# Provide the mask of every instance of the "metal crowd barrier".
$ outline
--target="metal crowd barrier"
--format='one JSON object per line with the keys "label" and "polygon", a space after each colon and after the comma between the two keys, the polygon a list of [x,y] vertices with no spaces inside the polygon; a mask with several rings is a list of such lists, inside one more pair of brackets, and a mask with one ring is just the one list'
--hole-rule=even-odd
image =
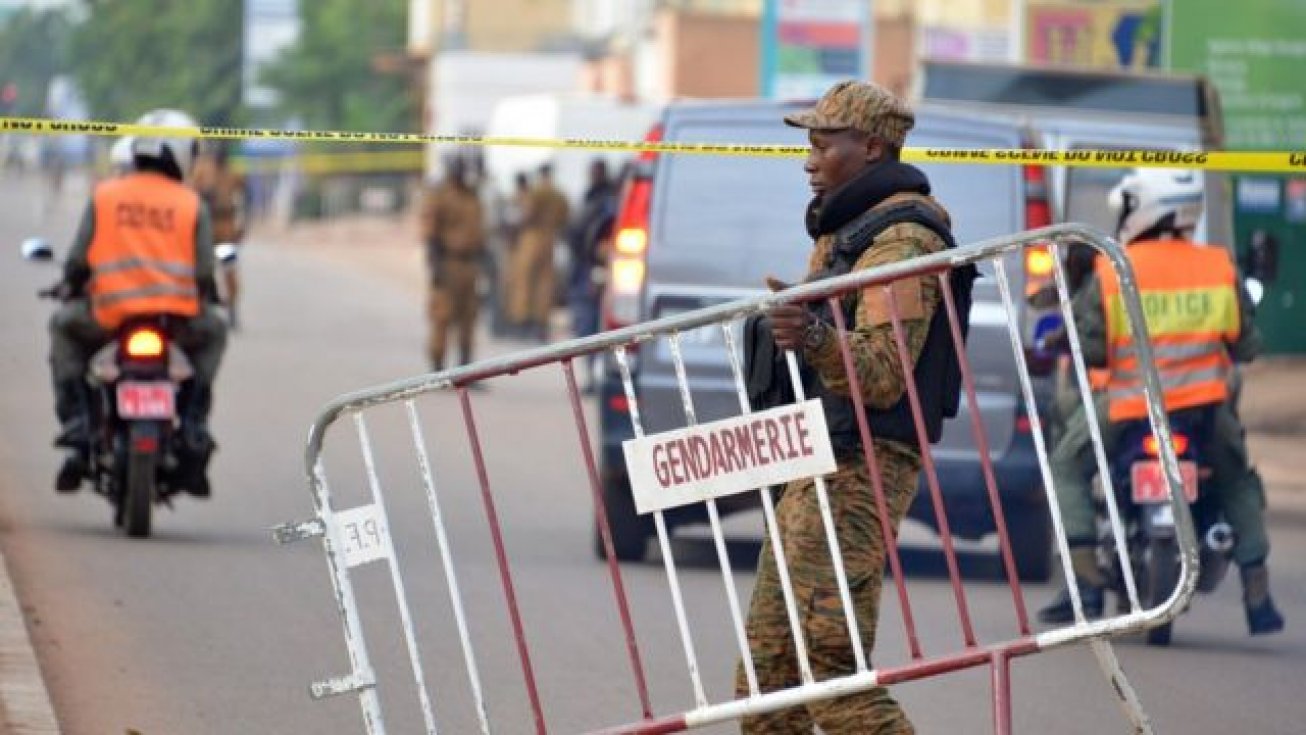
{"label": "metal crowd barrier", "polygon": [[[483,444],[506,438],[481,436],[477,428],[471,390],[483,380],[548,366],[562,371],[581,451],[578,458],[588,477],[642,717],[636,721],[603,727],[602,733],[669,733],[719,723],[868,689],[987,665],[991,672],[994,730],[1011,732],[1010,664],[1012,659],[1076,643],[1089,642],[1136,732],[1150,732],[1151,725],[1105,639],[1171,621],[1185,606],[1195,590],[1198,553],[1136,284],[1122,248],[1110,238],[1081,225],[1059,225],[795,287],[783,292],[725,304],[349,394],[332,401],[312,425],[305,459],[316,515],[312,520],[276,529],[280,542],[322,537],[351,667],[349,674],[312,685],[312,696],[357,695],[367,733],[385,733],[380,689],[351,570],[382,559],[388,568],[411,675],[426,732],[435,734],[439,720],[427,682],[425,660],[400,564],[400,551],[392,540],[385,496],[364,414],[387,403],[404,406],[422,485],[402,490],[424,492],[453,615],[478,729],[482,734],[515,728],[492,722],[489,692],[481,674],[428,446],[414,400],[435,392],[454,392],[461,409],[535,732],[547,732],[545,710],[489,476]],[[909,659],[901,664],[871,668],[866,653],[855,643],[856,671],[834,680],[812,680],[783,559],[777,559],[804,683],[782,691],[758,692],[729,556],[713,499],[705,500],[730,610],[729,624],[750,682],[750,696],[713,702],[706,695],[677,565],[661,510],[653,513],[679,639],[694,699],[692,707],[655,715],[622,572],[615,557],[587,420],[573,367],[576,358],[609,351],[620,368],[636,436],[644,434],[630,366],[632,349],[658,339],[668,339],[689,426],[697,422],[679,341],[682,332],[705,327],[722,328],[742,412],[751,413],[731,324],[778,303],[830,300],[855,404],[882,524],[889,521],[859,389],[837,297],[857,289],[884,288],[902,359],[905,343],[891,283],[907,277],[935,277],[940,283],[954,347],[960,351],[965,399],[998,536],[1015,619],[1015,637],[983,643],[975,633],[928,443],[922,447],[923,471],[935,510],[963,640],[958,650],[928,656],[923,653],[895,535],[886,531],[888,561],[900,609]],[[1073,580],[1067,543],[1050,474],[1048,454],[1004,257],[1030,247],[1047,248],[1056,263],[1054,274],[1085,410],[1094,411],[1059,252],[1073,241],[1093,245],[1117,272],[1143,375],[1147,405],[1174,511],[1182,567],[1177,587],[1163,604],[1143,610],[1125,551],[1123,523],[1112,492],[1106,492],[1111,524],[1121,551],[1129,611],[1092,622],[1085,619],[1075,584],[1071,584],[1075,623],[1039,633],[1031,629],[1013,558],[972,374],[963,343],[948,277],[952,268],[988,261],[997,280],[1065,578]],[[346,415],[355,423],[366,471],[369,503],[345,509],[336,506],[322,456],[328,429]],[[859,641],[824,485],[818,480],[817,491],[852,642]],[[781,549],[771,490],[759,489],[771,548]],[[1095,420],[1090,420],[1100,476],[1111,477]],[[907,369],[909,398],[923,437],[917,389]],[[792,355],[788,355],[790,374],[802,398]]]}

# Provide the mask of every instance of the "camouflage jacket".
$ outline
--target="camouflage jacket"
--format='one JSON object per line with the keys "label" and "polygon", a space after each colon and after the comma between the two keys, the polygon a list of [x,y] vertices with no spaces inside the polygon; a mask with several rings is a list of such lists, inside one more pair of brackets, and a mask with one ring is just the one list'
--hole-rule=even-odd
{"label": "camouflage jacket", "polygon": [[[884,410],[893,406],[906,391],[906,383],[891,320],[888,299],[881,285],[844,297],[853,299],[854,324],[849,325],[849,344],[864,400],[869,408]],[[923,350],[931,320],[942,299],[939,281],[936,275],[903,279],[894,283],[893,290],[910,354],[911,364],[915,365]],[[925,226],[914,223],[900,223],[881,232],[854,265],[854,271],[872,268],[944,250],[946,244],[940,236]],[[850,391],[838,340],[828,339],[818,348],[805,348],[803,358],[818,374],[824,386],[833,393],[849,395]],[[824,271],[835,237],[831,234],[817,238],[809,263],[808,280]],[[948,221],[947,212],[933,198],[912,194],[899,194],[884,200],[877,208],[894,206],[910,196],[936,209],[944,221]]]}

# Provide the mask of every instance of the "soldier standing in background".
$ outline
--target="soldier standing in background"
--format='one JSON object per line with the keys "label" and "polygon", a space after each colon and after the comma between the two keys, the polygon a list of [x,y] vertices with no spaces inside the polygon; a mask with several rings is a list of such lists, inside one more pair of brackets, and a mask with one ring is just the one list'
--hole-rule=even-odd
{"label": "soldier standing in background", "polygon": [[511,195],[498,197],[494,204],[497,214],[494,229],[495,236],[492,245],[492,256],[496,264],[495,279],[491,295],[491,328],[496,337],[508,336],[511,328],[516,327],[511,309],[513,294],[518,286],[514,280],[515,254],[521,231],[524,211],[530,191],[529,177],[523,172],[518,172],[514,178],[515,188]]}
{"label": "soldier standing in background", "polygon": [[446,179],[424,192],[420,210],[421,230],[425,245],[430,285],[428,304],[429,335],[428,356],[433,371],[444,369],[448,333],[451,325],[457,332],[460,365],[472,361],[474,331],[478,307],[477,283],[480,275],[485,245],[484,214],[479,196],[469,180],[466,162],[460,156],[449,160]]}
{"label": "soldier standing in background", "polygon": [[[226,244],[238,247],[243,242],[247,224],[246,214],[247,192],[244,177],[232,170],[229,164],[229,149],[226,141],[218,141],[208,155],[203,156],[197,164],[192,179],[192,184],[208,207],[212,218],[213,240],[216,248]],[[236,262],[232,260],[221,264],[221,277],[223,302],[227,308],[230,327],[234,329],[238,328],[238,316],[237,305],[240,285]]]}
{"label": "soldier standing in background", "polygon": [[568,221],[569,209],[565,196],[554,186],[552,179],[552,165],[546,164],[539,169],[539,179],[526,198],[522,227],[513,257],[513,287],[510,293],[510,316],[516,327],[540,342],[547,342],[549,318],[555,299],[554,245]]}

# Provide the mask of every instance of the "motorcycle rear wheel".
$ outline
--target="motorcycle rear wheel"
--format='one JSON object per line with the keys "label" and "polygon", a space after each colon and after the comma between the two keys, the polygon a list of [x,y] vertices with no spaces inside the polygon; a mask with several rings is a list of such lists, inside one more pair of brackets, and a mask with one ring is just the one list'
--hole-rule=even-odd
{"label": "motorcycle rear wheel", "polygon": [[130,452],[127,458],[125,492],[121,500],[121,506],[118,511],[121,515],[126,534],[133,538],[145,538],[151,534],[151,514],[153,502],[156,492],[156,477],[157,455],[149,452]]}
{"label": "motorcycle rear wheel", "polygon": [[[1146,608],[1153,608],[1163,603],[1172,593],[1177,585],[1179,573],[1179,557],[1176,542],[1172,539],[1153,539],[1149,545],[1146,570],[1147,576]],[[1168,646],[1171,640],[1173,620],[1148,630],[1146,634],[1147,645],[1160,646]]]}

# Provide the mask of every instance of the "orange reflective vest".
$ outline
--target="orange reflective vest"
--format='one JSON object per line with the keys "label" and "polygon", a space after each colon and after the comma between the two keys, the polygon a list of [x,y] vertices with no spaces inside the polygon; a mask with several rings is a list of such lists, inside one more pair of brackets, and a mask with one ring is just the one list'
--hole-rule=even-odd
{"label": "orange reflective vest", "polygon": [[[1226,401],[1232,363],[1226,346],[1238,339],[1240,320],[1235,268],[1225,248],[1172,240],[1134,242],[1126,251],[1135,273],[1158,372],[1162,383],[1166,411],[1171,411]],[[1095,268],[1102,288],[1108,347],[1108,383],[1109,418],[1113,421],[1146,418],[1147,412],[1137,357],[1115,274],[1104,258],[1099,258]]]}
{"label": "orange reflective vest", "polygon": [[145,314],[170,314],[192,317],[199,313],[200,305],[195,270],[195,234],[199,210],[199,198],[190,188],[158,174],[137,173],[100,183],[93,194],[94,232],[87,258],[92,273],[89,286],[92,311],[97,322],[106,329],[114,330],[128,317]]}

